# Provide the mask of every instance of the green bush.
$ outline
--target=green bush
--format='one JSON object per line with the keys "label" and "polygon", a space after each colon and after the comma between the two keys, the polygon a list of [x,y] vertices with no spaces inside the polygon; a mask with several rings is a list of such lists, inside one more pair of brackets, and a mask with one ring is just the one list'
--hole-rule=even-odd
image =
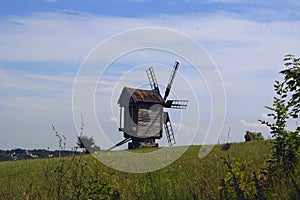
{"label": "green bush", "polygon": [[247,131],[249,134],[251,138],[251,140],[264,140],[264,138],[261,132],[255,132]]}

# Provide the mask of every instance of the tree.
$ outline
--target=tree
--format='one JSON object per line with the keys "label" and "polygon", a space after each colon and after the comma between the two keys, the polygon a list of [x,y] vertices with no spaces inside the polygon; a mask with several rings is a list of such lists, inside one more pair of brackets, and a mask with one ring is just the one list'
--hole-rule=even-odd
{"label": "tree", "polygon": [[287,55],[286,55],[284,59],[287,69],[281,71],[280,73],[284,75],[284,81],[287,87],[286,88],[290,94],[291,96],[288,103],[292,106],[292,115],[290,115],[294,118],[298,118],[299,117],[300,107],[300,58],[295,58],[295,56],[291,54]]}
{"label": "tree", "polygon": [[85,135],[80,135],[82,136],[78,136],[78,139],[77,144],[79,148],[85,149],[85,153],[92,153],[96,151],[99,151],[100,149],[100,147],[96,145],[93,137],[89,137]]}
{"label": "tree", "polygon": [[85,149],[85,153],[92,153],[96,151],[100,151],[100,147],[95,144],[95,141],[93,137],[89,137],[85,135],[83,135],[84,123],[83,116],[81,116],[81,126],[80,131],[81,129],[80,136],[77,137],[77,144],[79,148]]}
{"label": "tree", "polygon": [[287,69],[281,71],[280,73],[284,75],[283,82],[275,81],[274,88],[276,95],[274,99],[272,107],[266,106],[267,109],[271,110],[269,116],[273,117],[274,122],[269,122],[260,120],[262,124],[265,124],[270,127],[271,131],[272,137],[276,139],[274,141],[273,152],[273,162],[276,166],[276,169],[281,169],[283,173],[288,176],[290,173],[294,171],[295,166],[298,162],[298,156],[300,144],[300,139],[299,135],[300,127],[296,127],[295,130],[287,130],[287,121],[291,118],[298,118],[300,110],[300,59],[293,57],[295,56],[290,54],[285,56],[284,61]]}
{"label": "tree", "polygon": [[264,140],[264,138],[261,132],[255,132],[247,131],[249,134],[251,138],[251,140]]}

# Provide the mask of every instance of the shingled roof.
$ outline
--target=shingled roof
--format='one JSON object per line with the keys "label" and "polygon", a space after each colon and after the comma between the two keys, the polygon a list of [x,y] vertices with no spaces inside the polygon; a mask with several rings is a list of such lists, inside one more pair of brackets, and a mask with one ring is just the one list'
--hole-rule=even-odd
{"label": "shingled roof", "polygon": [[146,90],[124,87],[118,101],[118,104],[123,105],[125,105],[129,103],[130,102],[130,98],[132,98],[133,102],[136,103],[152,103],[161,104],[163,103],[163,99],[157,90]]}

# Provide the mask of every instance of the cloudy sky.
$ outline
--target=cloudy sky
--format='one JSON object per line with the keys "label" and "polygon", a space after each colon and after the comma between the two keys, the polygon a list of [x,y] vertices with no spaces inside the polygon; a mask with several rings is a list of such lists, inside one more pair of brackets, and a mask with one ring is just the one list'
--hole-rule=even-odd
{"label": "cloudy sky", "polygon": [[[220,135],[217,139],[221,142],[238,142],[243,140],[243,135],[246,130],[263,132],[265,138],[269,137],[268,129],[260,124],[257,119],[267,119],[265,105],[272,105],[274,79],[281,79],[278,73],[283,67],[282,59],[285,54],[292,53],[299,57],[300,47],[300,3],[293,0],[270,0],[266,1],[250,0],[170,0],[163,1],[145,0],[114,0],[110,1],[100,0],[73,1],[69,0],[32,0],[24,1],[12,0],[3,2],[0,11],[0,133],[1,138],[0,149],[23,148],[57,148],[57,142],[51,127],[53,123],[59,132],[67,137],[67,146],[71,149],[75,144],[77,133],[73,117],[73,87],[79,71],[90,54],[98,46],[109,38],[125,31],[147,27],[157,27],[176,31],[189,37],[198,43],[212,60],[218,70],[226,96],[226,116]],[[162,91],[167,82],[169,74],[175,59],[181,62],[179,74],[176,78],[171,96],[181,99],[189,99],[189,108],[184,111],[170,111],[171,116],[177,139],[177,145],[196,144],[202,143],[210,123],[212,109],[210,91],[206,81],[207,77],[195,76],[193,69],[185,60],[166,52],[155,50],[145,50],[124,55],[116,60],[101,74],[93,74],[100,77],[95,92],[95,112],[102,130],[112,143],[107,143],[98,136],[96,128],[94,136],[102,147],[106,148],[122,139],[122,134],[118,130],[118,110],[117,99],[123,86],[145,88],[149,87],[145,70],[153,65]],[[160,141],[160,145],[166,145],[165,137]],[[86,125],[89,117],[83,116]],[[102,66],[99,57],[99,68],[108,66]],[[228,128],[232,129],[228,137]],[[87,102],[81,102],[84,107]]]}

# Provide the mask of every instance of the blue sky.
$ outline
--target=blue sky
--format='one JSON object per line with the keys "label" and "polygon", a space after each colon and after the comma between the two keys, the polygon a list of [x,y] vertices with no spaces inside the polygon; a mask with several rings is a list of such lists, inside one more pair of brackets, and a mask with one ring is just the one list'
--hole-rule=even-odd
{"label": "blue sky", "polygon": [[[275,79],[279,79],[278,71],[283,68],[282,59],[284,55],[291,52],[297,55],[300,50],[300,3],[295,1],[207,0],[160,1],[141,0],[123,1],[119,0],[105,1],[38,0],[26,1],[11,0],[3,2],[0,11],[0,107],[2,115],[0,117],[0,134],[1,138],[0,149],[20,148],[56,148],[57,143],[51,128],[51,123],[68,138],[68,148],[75,144],[76,133],[72,111],[72,92],[76,75],[85,58],[94,47],[113,35],[133,28],[158,27],[175,30],[187,35],[203,46],[218,68],[223,79],[227,98],[227,110],[225,124],[219,142],[233,141],[242,141],[244,130],[261,131],[268,137],[268,129],[259,124],[257,120],[266,117],[267,110],[263,107],[272,103],[273,90],[272,86]],[[113,96],[108,92],[115,88],[121,74],[117,65],[123,65],[126,69],[146,63],[161,63],[172,67],[175,56],[154,52],[145,52],[137,55],[130,55],[117,61],[107,73],[103,80],[106,93],[98,93],[96,106],[101,110],[101,102]],[[209,91],[202,88],[199,97],[202,106],[200,127],[194,143],[199,145],[209,123],[209,107]],[[105,130],[112,132],[111,141],[116,142],[122,139],[115,122],[116,116],[107,110],[100,117],[105,123]],[[121,82],[132,86],[146,84],[144,66],[134,72],[137,78]],[[193,74],[187,70],[189,65],[183,61],[181,71],[185,78],[190,77],[190,84],[202,86],[204,81],[193,78]],[[182,126],[181,130],[183,137],[189,130],[187,124],[180,124],[180,117],[173,115],[175,128]],[[156,68],[159,78],[164,86],[168,72]],[[176,87],[179,96],[184,79],[178,78]],[[179,137],[178,146],[188,143]],[[227,138],[228,128],[231,127],[231,135]],[[167,142],[162,140],[161,146]],[[114,95],[119,95],[116,90]],[[113,109],[118,109],[117,104]]]}
{"label": "blue sky", "polygon": [[155,14],[163,14],[174,15],[190,13],[204,14],[208,14],[222,12],[226,12],[233,13],[248,17],[256,17],[256,19],[263,20],[286,19],[295,20],[300,15],[295,8],[300,4],[292,0],[284,1],[277,0],[273,1],[233,0],[182,0],[178,1],[172,0],[168,0],[159,2],[152,0],[111,0],[113,1],[97,0],[76,1],[70,0],[31,0],[25,1],[13,0],[11,1],[6,1],[0,9],[1,16],[14,15],[30,15],[35,12],[62,12],[64,11],[69,14],[74,14],[82,12],[97,15],[113,16],[134,17],[152,16]]}

